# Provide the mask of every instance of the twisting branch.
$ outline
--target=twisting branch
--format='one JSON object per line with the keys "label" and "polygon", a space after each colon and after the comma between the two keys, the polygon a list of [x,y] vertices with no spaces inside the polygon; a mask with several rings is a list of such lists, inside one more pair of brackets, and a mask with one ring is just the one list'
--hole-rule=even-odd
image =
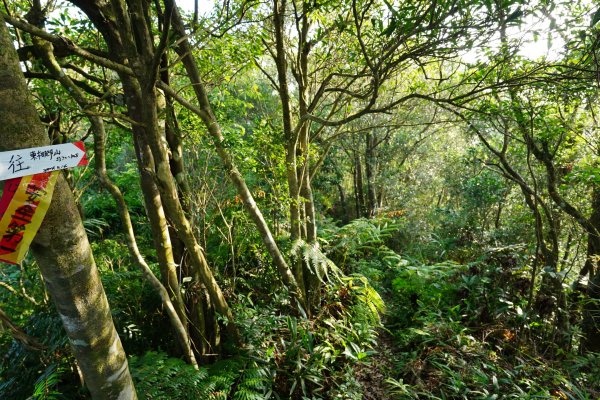
{"label": "twisting branch", "polygon": [[94,63],[115,71],[130,75],[133,75],[133,71],[128,67],[92,53],[91,52],[80,47],[67,38],[51,34],[44,30],[28,23],[22,20],[8,15],[4,13],[0,13],[0,17],[13,26],[56,45],[61,46],[65,46],[74,54]]}
{"label": "twisting branch", "polygon": [[14,324],[5,312],[0,308],[0,332],[4,328],[8,329],[13,339],[14,339],[20,342],[29,349],[34,350],[41,351],[47,349],[47,346],[40,343],[38,339],[33,337],[26,334],[23,329]]}
{"label": "twisting branch", "polygon": [[37,301],[32,297],[27,294],[23,286],[21,288],[21,293],[19,293],[16,289],[4,282],[0,281],[0,287],[4,288],[10,292],[18,296],[22,296],[23,297],[32,303],[39,306],[39,302]]}
{"label": "twisting branch", "polygon": [[[295,302],[297,300],[300,310],[305,303],[303,295],[298,289],[298,285],[276,243],[274,238],[243,177],[236,166],[233,158],[224,145],[224,138],[219,123],[214,115],[204,86],[201,80],[196,60],[190,54],[191,46],[186,37],[184,25],[173,0],[165,0],[166,6],[173,5],[172,25],[175,35],[182,40],[176,48],[177,53],[182,57],[182,61],[195,93],[199,107],[187,107],[200,116],[213,140],[217,153],[222,161],[230,179],[244,202],[245,207],[256,226],[262,240],[277,268],[282,281],[290,289]],[[192,106],[188,102],[180,102],[181,96],[171,96],[183,105]],[[165,84],[159,81],[157,85],[164,90],[171,89]],[[170,95],[176,95],[175,91],[171,90]]]}
{"label": "twisting branch", "polygon": [[[109,191],[117,205],[126,238],[127,246],[131,256],[142,272],[144,276],[158,293],[175,330],[186,357],[191,365],[198,369],[198,364],[191,348],[191,342],[183,324],[177,313],[168,293],[164,286],[151,270],[138,248],[133,227],[127,205],[121,191],[109,178],[106,170],[105,149],[105,132],[103,120],[99,115],[91,115],[89,119],[92,126],[94,137],[95,169],[97,177],[103,186]],[[42,59],[46,67],[67,90],[73,98],[84,110],[92,105],[86,98],[84,94],[60,67],[53,55],[51,43],[37,39],[33,41],[42,52]]]}

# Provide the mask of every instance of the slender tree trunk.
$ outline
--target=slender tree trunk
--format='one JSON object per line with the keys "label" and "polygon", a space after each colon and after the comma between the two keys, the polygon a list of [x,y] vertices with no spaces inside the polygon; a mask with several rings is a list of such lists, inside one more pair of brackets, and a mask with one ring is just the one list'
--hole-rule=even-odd
{"label": "slender tree trunk", "polygon": [[[582,343],[582,350],[592,352],[600,352],[600,246],[600,236],[594,233],[588,232],[587,257],[582,273],[589,274],[589,280],[587,290],[587,296],[588,298],[584,307],[584,315],[582,323],[582,329],[584,336]],[[595,226],[596,232],[600,232],[600,187],[596,187],[593,192],[592,201],[592,214],[589,220],[591,224]]]}
{"label": "slender tree trunk", "polygon": [[[284,284],[289,288],[293,296],[302,306],[305,302],[304,292],[299,285],[300,280],[296,280],[279,249],[265,220],[232,157],[224,146],[224,138],[219,124],[213,112],[206,92],[202,83],[196,62],[192,56],[192,48],[186,37],[184,26],[178,11],[173,9],[172,23],[175,34],[179,37],[177,51],[181,58],[196,95],[199,105],[199,109],[179,98],[176,99],[201,117],[213,140],[216,150],[225,168],[230,179],[242,200],[246,209],[258,230],[262,240],[274,263]],[[177,97],[176,93],[170,92],[164,84],[159,87],[167,91],[170,96]],[[167,8],[173,6],[174,1],[166,1]]]}
{"label": "slender tree trunk", "polygon": [[[171,226],[169,233],[173,247],[173,254],[181,272],[186,276],[193,276],[198,285],[191,285],[186,292],[186,299],[184,307],[188,308],[188,315],[192,325],[190,333],[197,353],[203,356],[203,361],[208,362],[208,358],[202,355],[218,353],[219,335],[218,323],[213,305],[205,287],[201,282],[199,274],[195,274],[189,263],[189,258],[182,240],[178,238],[176,232]],[[188,220],[193,218],[191,207],[192,192],[187,179],[183,149],[183,143],[174,109],[173,100],[169,95],[158,98],[159,112],[164,114],[165,118],[158,123],[163,131],[169,148],[169,163],[171,172],[177,184],[178,197]],[[168,61],[165,53],[162,59],[162,65],[161,78],[164,83],[169,83]]]}
{"label": "slender tree trunk", "polygon": [[[275,41],[275,61],[278,79],[278,90],[282,108],[282,116],[283,130],[286,144],[285,148],[286,152],[286,174],[288,185],[288,191],[290,199],[290,230],[291,240],[295,241],[302,238],[301,231],[300,198],[299,200],[300,188],[297,154],[299,143],[299,132],[294,132],[292,121],[292,112],[290,104],[290,97],[288,81],[288,66],[284,40],[285,18],[286,0],[273,0],[273,14]],[[296,275],[299,285],[303,285],[302,280],[302,272],[296,269]]]}
{"label": "slender tree trunk", "polygon": [[0,328],[4,331],[8,331],[14,340],[18,341],[29,350],[42,351],[48,348],[40,342],[38,338],[27,335],[25,331],[14,323],[12,321],[6,313],[0,308]]}
{"label": "slender tree trunk", "polygon": [[[190,203],[191,189],[188,182],[184,160],[183,147],[183,143],[174,109],[173,100],[167,95],[164,100],[164,109],[161,105],[161,111],[164,111],[165,116],[163,130],[164,128],[165,136],[169,149],[169,162],[172,174],[178,186],[182,206],[186,213],[190,213]],[[166,70],[161,79],[168,84],[169,80],[168,74]]]}
{"label": "slender tree trunk", "polygon": [[[300,196],[303,182],[300,171],[302,162],[299,162],[298,157],[302,152],[300,140],[303,132],[294,131],[292,121],[292,110],[290,104],[290,95],[288,81],[288,66],[284,40],[286,0],[273,0],[273,21],[275,41],[275,62],[277,71],[279,96],[282,107],[282,118],[286,155],[286,175],[288,186],[289,204],[290,237],[293,242],[306,238],[305,226],[302,222],[304,210]],[[302,259],[297,259],[293,266],[294,276],[298,286],[298,290],[302,292],[302,296],[306,299],[306,309],[310,310],[305,277],[305,266]],[[305,123],[300,129],[306,129]],[[303,90],[302,86],[299,90]]]}
{"label": "slender tree trunk", "polygon": [[[233,321],[233,314],[204,256],[204,251],[198,243],[195,237],[194,232],[186,216],[178,197],[177,190],[168,161],[166,140],[158,130],[157,105],[156,93],[152,82],[148,82],[144,77],[139,77],[139,81],[134,81],[131,77],[123,76],[124,87],[131,116],[144,125],[133,126],[134,136],[139,142],[148,143],[154,162],[154,170],[148,171],[156,184],[168,219],[189,253],[191,264],[205,286],[215,307],[227,320],[227,325],[233,337],[238,338]],[[165,229],[166,234],[169,230]]]}
{"label": "slender tree trunk", "polygon": [[305,204],[304,207],[305,211],[306,227],[306,239],[307,243],[313,244],[317,243],[317,231],[316,214],[315,205],[311,182],[310,181],[310,177],[306,175],[303,180],[301,194],[304,199]]}
{"label": "slender tree trunk", "polygon": [[[303,223],[306,242],[312,245],[316,245],[317,235],[317,228],[314,201],[311,184],[311,163],[309,150],[311,130],[311,125],[310,121],[300,122],[298,138],[298,159],[302,161],[297,167],[297,171],[298,181],[300,185],[300,196],[302,197],[304,218]],[[308,86],[308,79],[309,72],[308,59],[311,49],[311,45],[308,38],[310,27],[308,16],[310,9],[309,3],[303,0],[299,35],[298,40],[299,56],[296,64],[296,68],[293,68],[293,74],[298,85],[299,120],[301,120],[309,115],[308,104],[309,93]],[[312,273],[305,270],[305,273]]]}
{"label": "slender tree trunk", "polygon": [[[144,162],[140,166],[140,172],[153,181],[160,196],[155,195],[151,200],[162,203],[165,215],[188,251],[194,276],[200,277],[210,296],[212,302],[220,314],[226,318],[230,332],[235,341],[238,337],[231,310],[205,258],[203,250],[198,243],[177,195],[177,186],[171,173],[168,156],[166,138],[158,126],[156,85],[159,81],[158,74],[161,54],[156,54],[154,40],[148,18],[150,3],[139,0],[106,2],[99,0],[90,1],[70,0],[86,13],[104,37],[113,60],[124,65],[131,65],[131,72],[121,68],[118,72],[122,82],[129,117],[136,122],[131,125],[134,139],[142,153],[138,152],[138,157],[145,157]],[[165,238],[169,237],[166,225],[161,231],[161,235]]]}
{"label": "slender tree trunk", "polygon": [[358,183],[356,165],[356,156],[354,153],[353,158],[353,163],[352,172],[353,182],[354,202],[354,206],[355,218],[360,218],[361,215],[360,210],[361,209],[360,205],[360,201],[358,193]]}
{"label": "slender tree trunk", "polygon": [[581,349],[584,353],[591,352],[600,352],[600,273],[596,273],[588,283],[587,292],[588,298],[584,307],[584,318],[582,324],[582,329],[584,336],[582,343]]}
{"label": "slender tree trunk", "polygon": [[364,187],[362,165],[360,154],[358,151],[355,151],[354,167],[355,175],[355,192],[357,212],[357,218],[365,217],[365,203],[363,187]]}
{"label": "slender tree trunk", "polygon": [[[310,246],[318,246],[317,235],[316,213],[313,194],[310,180],[309,153],[308,149],[309,143],[309,131],[308,126],[301,128],[301,141],[302,157],[304,166],[300,172],[301,178],[301,194],[303,205],[303,231],[305,235],[305,241]],[[308,265],[306,260],[301,260],[297,260],[301,266],[307,305],[307,311],[309,315],[316,310],[320,297],[321,282],[312,267]]]}
{"label": "slender tree trunk", "polygon": [[[140,181],[145,208],[149,223],[160,270],[162,282],[173,303],[183,329],[188,335],[188,318],[180,287],[179,278],[177,274],[177,265],[167,222],[159,192],[156,186],[151,172],[153,165],[152,156],[149,147],[135,136],[134,141],[140,175]],[[193,365],[197,364],[192,354],[189,353],[189,336],[184,343],[180,342],[189,362]]]}
{"label": "slender tree trunk", "polygon": [[[318,246],[315,204],[311,184],[311,173],[309,148],[310,144],[310,122],[304,122],[299,128],[298,159],[303,161],[297,167],[296,175],[300,186],[300,191],[302,218],[301,226],[304,239],[309,246]],[[313,268],[308,265],[308,261],[300,259],[298,268],[302,268],[302,275],[307,305],[307,311],[310,316],[319,304],[321,283]],[[299,85],[299,105],[300,117],[308,114],[307,93],[306,83],[308,72],[308,62],[307,58],[309,49],[306,43],[302,43],[302,49],[300,59],[300,71],[295,75]],[[302,36],[298,39],[303,42],[308,32],[309,26],[305,12],[302,22]]]}
{"label": "slender tree trunk", "polygon": [[[52,202],[44,221],[31,247],[39,266],[47,288],[55,304],[88,387],[94,399],[133,399],[137,398],[122,345],[114,326],[108,304],[83,226],[69,187],[61,176],[56,186]],[[0,125],[4,128],[0,150],[48,145],[49,141],[44,129],[38,118],[35,108],[28,97],[28,92],[9,33],[4,23],[0,23]]]}
{"label": "slender tree trunk", "polygon": [[[136,264],[140,267],[146,278],[159,294],[169,316],[184,354],[192,365],[197,366],[195,358],[190,346],[190,341],[187,332],[186,316],[172,259],[172,250],[167,236],[167,242],[160,242],[157,251],[162,274],[167,283],[164,287],[150,269],[138,249],[133,228],[127,206],[120,190],[109,178],[106,170],[105,149],[105,132],[102,117],[92,116],[90,122],[94,134],[95,162],[96,172],[100,182],[111,194],[117,204],[117,208],[121,217],[129,251]],[[37,48],[43,62],[48,70],[67,90],[82,109],[93,109],[93,104],[89,103],[84,94],[63,71],[53,55],[53,47],[50,43],[34,37],[33,41]],[[160,217],[160,212],[156,216],[158,221],[164,220],[164,216]],[[170,257],[171,263],[166,262]],[[157,210],[162,211],[161,206]]]}
{"label": "slender tree trunk", "polygon": [[365,171],[367,182],[367,207],[366,216],[370,218],[375,216],[375,213],[378,206],[376,194],[375,182],[376,166],[376,155],[375,151],[376,143],[376,139],[375,135],[368,131],[365,138],[366,140],[365,163]]}
{"label": "slender tree trunk", "polygon": [[495,215],[494,223],[494,227],[496,230],[500,229],[501,223],[501,218],[503,207],[504,201],[502,201],[497,204],[497,209]]}
{"label": "slender tree trunk", "polygon": [[342,224],[346,224],[350,222],[350,211],[349,207],[350,207],[347,202],[346,196],[342,184],[338,181],[336,184],[339,193],[340,199],[341,215],[337,215],[341,220]]}
{"label": "slender tree trunk", "polygon": [[[587,258],[581,272],[584,276],[588,274],[592,277],[599,273],[600,258],[600,235],[594,232],[588,232],[587,247]],[[596,187],[593,191],[591,204],[592,208],[592,213],[589,219],[590,224],[594,227],[596,232],[600,232],[600,187]]]}

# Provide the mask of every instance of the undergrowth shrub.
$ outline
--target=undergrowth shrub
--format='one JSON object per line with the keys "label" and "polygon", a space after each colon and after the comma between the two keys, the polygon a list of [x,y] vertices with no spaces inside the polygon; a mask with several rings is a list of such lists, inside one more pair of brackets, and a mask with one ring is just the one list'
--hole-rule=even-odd
{"label": "undergrowth shrub", "polygon": [[286,293],[274,295],[279,304],[255,304],[251,296],[241,298],[236,313],[241,331],[247,345],[247,355],[254,360],[260,360],[264,368],[264,375],[270,377],[271,389],[268,396],[281,399],[362,399],[363,389],[356,378],[353,366],[367,362],[376,344],[376,329],[379,325],[379,315],[384,309],[383,301],[363,277],[355,276],[342,278],[336,284],[327,284],[318,313],[311,320],[283,314],[278,310],[287,300]]}
{"label": "undergrowth shrub", "polygon": [[[390,398],[409,399],[597,399],[600,379],[599,370],[594,363],[596,355],[579,356],[573,353],[573,347],[556,345],[557,329],[552,316],[539,316],[531,303],[539,286],[531,286],[531,269],[528,248],[518,245],[473,250],[459,241],[431,240],[429,247],[414,258],[391,249],[386,243],[399,226],[379,220],[357,220],[343,227],[328,226],[325,231],[323,246],[326,252],[344,271],[364,275],[384,298],[386,303],[385,325],[393,339],[394,350],[391,361],[395,366],[387,381]],[[465,262],[441,261],[427,262],[427,258],[440,259],[453,255]],[[577,331],[560,333],[576,337]]]}
{"label": "undergrowth shrub", "polygon": [[372,220],[361,218],[341,227],[331,224],[325,225],[322,229],[320,239],[327,255],[344,273],[365,273],[365,267],[371,267],[378,269],[384,266],[393,264],[398,261],[398,255],[386,245],[386,241],[393,238],[400,229],[399,222],[391,219],[383,218]]}
{"label": "undergrowth shrub", "polygon": [[207,367],[202,367],[197,370],[180,359],[170,358],[164,353],[151,351],[141,356],[135,356],[130,359],[130,368],[139,398],[147,399],[192,400],[200,399],[215,400],[224,400],[228,399],[241,400],[254,400],[263,399],[267,393],[268,381],[255,361],[238,358],[220,361]]}
{"label": "undergrowth shrub", "polygon": [[140,399],[182,399],[249,400],[270,399],[363,399],[363,388],[355,375],[354,365],[367,363],[376,345],[376,328],[380,326],[379,314],[384,310],[383,301],[363,276],[343,277],[337,284],[328,285],[318,314],[311,320],[299,318],[281,313],[280,309],[289,307],[287,293],[279,293],[274,296],[276,302],[265,302],[262,297],[254,299],[252,295],[240,296],[236,305],[236,315],[245,347],[239,355],[196,370],[179,359],[171,358],[164,352],[150,352],[130,358],[130,366]]}
{"label": "undergrowth shrub", "polygon": [[66,335],[62,327],[62,322],[54,309],[39,307],[29,318],[26,324],[22,326],[27,335],[37,339],[44,348],[43,350],[29,347],[19,341],[12,340],[4,347],[6,351],[0,360],[0,398],[13,400],[28,399],[40,400],[45,399],[59,399],[64,398],[75,399],[84,398],[85,390],[80,389],[79,379]]}
{"label": "undergrowth shrub", "polygon": [[536,399],[540,398],[589,399],[596,398],[597,373],[574,373],[583,369],[574,368],[570,371],[564,359],[554,357],[545,350],[552,346],[545,332],[552,329],[552,324],[537,317],[528,306],[528,285],[524,284],[525,259],[520,255],[521,249],[517,247],[490,249],[482,259],[465,266],[448,263],[429,265],[403,265],[392,283],[391,300],[405,314],[394,319],[393,332],[397,340],[397,375],[387,380],[392,390],[401,399]]}
{"label": "undergrowth shrub", "polygon": [[[28,336],[26,344],[13,338],[10,333],[10,329],[3,329],[3,322],[0,320],[0,399],[18,400],[31,398],[36,400],[66,398],[76,399],[82,398],[84,391],[77,389],[80,387],[75,365],[61,321],[53,306],[49,304],[36,264],[29,257],[20,265],[3,265],[0,269],[0,279],[6,286],[0,288],[0,302],[3,313]],[[5,290],[9,287],[13,290]]]}
{"label": "undergrowth shrub", "polygon": [[123,268],[112,271],[108,270],[102,271],[101,278],[109,299],[113,320],[127,354],[142,354],[150,348],[161,348],[168,352],[175,351],[172,330],[162,306],[160,298],[153,287],[149,284],[140,271],[136,269],[130,270]]}

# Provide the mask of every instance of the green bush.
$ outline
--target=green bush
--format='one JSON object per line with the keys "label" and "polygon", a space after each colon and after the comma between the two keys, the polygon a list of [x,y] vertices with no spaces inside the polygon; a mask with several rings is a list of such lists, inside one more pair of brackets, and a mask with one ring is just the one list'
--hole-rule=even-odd
{"label": "green bush", "polygon": [[197,370],[179,359],[168,357],[165,353],[155,352],[148,352],[141,356],[131,358],[129,363],[139,399],[174,400],[224,400],[228,399],[241,400],[257,400],[266,398],[266,380],[262,369],[257,366],[256,362],[239,358],[220,361],[208,367],[202,367]]}
{"label": "green bush", "polygon": [[377,329],[380,325],[379,315],[383,310],[383,302],[379,296],[362,276],[344,277],[336,284],[327,284],[319,312],[310,320],[282,314],[278,309],[286,304],[287,298],[286,293],[275,295],[276,304],[258,305],[253,302],[250,296],[240,299],[236,313],[241,331],[247,345],[248,356],[262,364],[264,373],[271,381],[273,395],[283,399],[331,399],[335,398],[362,399],[362,388],[358,383],[354,369],[356,365],[367,363],[376,345]]}

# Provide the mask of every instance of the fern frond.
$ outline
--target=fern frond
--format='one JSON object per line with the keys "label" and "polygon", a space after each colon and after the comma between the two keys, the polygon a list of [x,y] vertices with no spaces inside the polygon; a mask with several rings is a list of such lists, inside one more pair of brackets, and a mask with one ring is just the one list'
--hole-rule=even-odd
{"label": "fern frond", "polygon": [[342,273],[338,266],[323,253],[318,243],[310,244],[302,240],[298,240],[294,242],[290,251],[292,257],[300,258],[304,261],[311,272],[315,274],[322,283],[329,283],[333,282],[333,279],[338,280],[342,275]]}

